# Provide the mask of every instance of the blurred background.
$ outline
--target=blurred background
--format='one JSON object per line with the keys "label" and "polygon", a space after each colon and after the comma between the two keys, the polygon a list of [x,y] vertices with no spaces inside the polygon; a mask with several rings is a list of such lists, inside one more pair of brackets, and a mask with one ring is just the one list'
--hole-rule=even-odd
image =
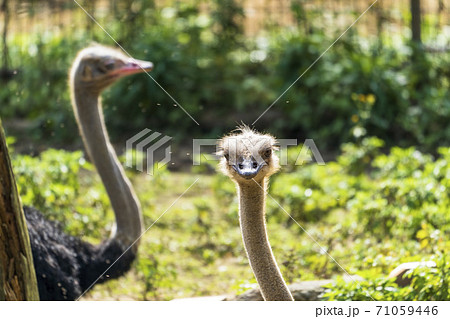
{"label": "blurred background", "polygon": [[[149,127],[174,137],[184,137],[186,130],[195,134],[214,138],[229,130],[238,122],[252,123],[371,3],[367,1],[228,1],[182,1],[117,0],[113,1],[87,1],[80,3],[133,57],[152,60],[157,65],[151,75],[202,125],[196,126],[159,87],[145,76],[125,80],[105,95],[106,117],[113,140],[119,142],[139,129]],[[417,145],[429,151],[450,137],[448,85],[449,71],[449,5],[442,0],[421,1],[420,39],[425,47],[419,48],[412,41],[410,0],[396,1],[383,0],[376,4],[321,60],[300,82],[291,88],[257,124],[255,128],[268,129],[275,134],[297,138],[312,138],[324,148],[334,152],[340,144],[354,138],[354,126],[362,127],[364,134],[378,136],[391,145]],[[2,0],[2,89],[0,94],[1,114],[7,128],[15,135],[23,134],[29,142],[28,151],[51,146],[66,147],[79,144],[79,138],[74,134],[75,124],[71,113],[66,80],[71,61],[78,50],[94,41],[117,46],[73,1],[22,1]],[[363,99],[370,95],[369,102]]]}
{"label": "blurred background", "polygon": [[[270,191],[279,203],[311,232],[349,271],[367,278],[367,288],[379,299],[450,299],[448,267],[444,252],[449,249],[450,121],[450,3],[446,0],[379,0],[254,126],[281,138],[313,139],[328,165],[287,166],[273,180]],[[157,224],[143,242],[140,259],[127,277],[97,286],[87,299],[167,299],[218,294],[235,294],[256,286],[240,241],[234,185],[224,177],[214,174],[215,164],[190,167],[191,138],[218,138],[242,122],[252,124],[373,2],[358,0],[221,0],[199,1],[103,0],[78,2],[135,58],[153,61],[155,68],[151,74],[198,122],[197,126],[145,73],[124,79],[103,94],[104,111],[109,134],[119,153],[123,153],[126,140],[146,127],[173,137],[173,162],[153,176],[128,171],[143,205],[148,226],[200,175],[199,185]],[[0,116],[7,135],[23,202],[53,213],[48,216],[61,222],[67,231],[95,242],[107,236],[113,219],[108,199],[92,166],[85,158],[70,104],[67,82],[68,70],[78,50],[94,42],[118,47],[114,42],[74,1],[0,0],[1,41],[0,82]],[[275,204],[268,202],[269,233],[286,281],[334,278],[342,273]],[[415,288],[400,288],[382,278],[400,262],[435,259],[440,267],[423,273]],[[357,287],[340,282],[324,299],[368,298]],[[300,148],[288,150],[294,163]]]}

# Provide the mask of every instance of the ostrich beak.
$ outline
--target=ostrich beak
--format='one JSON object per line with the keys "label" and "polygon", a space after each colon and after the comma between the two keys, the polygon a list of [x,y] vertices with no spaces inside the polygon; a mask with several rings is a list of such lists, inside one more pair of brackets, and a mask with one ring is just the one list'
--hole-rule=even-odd
{"label": "ostrich beak", "polygon": [[232,165],[232,166],[239,175],[247,179],[250,179],[256,176],[264,164],[264,163],[260,164],[256,161],[251,159],[244,159],[241,163]]}
{"label": "ostrich beak", "polygon": [[151,62],[141,60],[133,59],[129,59],[121,68],[117,69],[114,73],[119,74],[117,75],[123,76],[151,71],[153,68],[153,63]]}

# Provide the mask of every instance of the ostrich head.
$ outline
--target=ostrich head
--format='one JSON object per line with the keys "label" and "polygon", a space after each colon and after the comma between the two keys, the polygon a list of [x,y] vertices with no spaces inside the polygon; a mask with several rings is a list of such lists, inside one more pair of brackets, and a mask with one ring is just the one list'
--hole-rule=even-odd
{"label": "ostrich head", "polygon": [[246,126],[241,126],[233,133],[224,137],[219,141],[218,146],[219,150],[218,155],[222,156],[220,165],[223,173],[238,183],[246,183],[255,181],[262,182],[265,178],[277,172],[279,168],[279,161],[277,156],[273,151],[277,149],[276,144],[277,142],[273,136],[266,134],[261,134],[253,130]]}
{"label": "ostrich head", "polygon": [[70,74],[70,81],[75,88],[81,89],[85,92],[91,92],[97,94],[109,86],[122,77],[127,75],[149,71],[153,69],[153,64],[150,62],[133,59],[125,55],[118,50],[103,46],[95,45],[84,49],[79,52],[73,64]]}

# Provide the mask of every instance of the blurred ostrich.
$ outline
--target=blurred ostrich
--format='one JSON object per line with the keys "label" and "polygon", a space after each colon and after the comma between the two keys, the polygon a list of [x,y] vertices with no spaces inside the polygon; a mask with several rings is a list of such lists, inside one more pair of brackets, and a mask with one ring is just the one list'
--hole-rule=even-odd
{"label": "blurred ostrich", "polygon": [[219,141],[219,154],[223,156],[220,164],[223,173],[227,175],[236,183],[238,192],[240,224],[244,244],[250,264],[261,290],[264,300],[279,301],[293,301],[293,298],[282,276],[272,252],[267,233],[265,222],[265,198],[269,177],[279,170],[278,158],[274,153],[276,141],[272,136],[260,134],[243,125],[239,127],[237,133],[226,136]]}
{"label": "blurred ostrich", "polygon": [[[69,83],[73,108],[85,147],[99,174],[108,194],[115,216],[116,223],[110,238],[95,246],[80,239],[63,233],[55,223],[47,220],[34,208],[24,207],[30,238],[38,285],[41,300],[75,300],[101,276],[97,283],[121,276],[128,270],[137,253],[138,243],[134,243],[142,232],[142,220],[140,204],[108,138],[102,112],[100,93],[106,88],[124,76],[151,70],[153,66],[151,62],[140,61],[128,58],[120,52],[107,47],[96,45],[84,49],[79,52],[70,70]],[[106,269],[120,257],[120,259],[102,276]]]}

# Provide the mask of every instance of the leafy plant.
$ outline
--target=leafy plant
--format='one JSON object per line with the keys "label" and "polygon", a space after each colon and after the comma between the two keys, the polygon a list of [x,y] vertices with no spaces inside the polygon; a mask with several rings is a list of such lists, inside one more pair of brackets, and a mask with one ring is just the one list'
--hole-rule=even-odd
{"label": "leafy plant", "polygon": [[[271,244],[284,276],[289,281],[337,278],[343,270],[329,258],[328,253],[350,273],[359,275],[367,280],[356,283],[336,279],[324,296],[328,300],[371,300],[370,296],[376,300],[444,300],[449,298],[449,263],[445,253],[450,247],[448,236],[450,232],[450,200],[447,190],[450,185],[450,147],[439,147],[436,157],[411,148],[381,149],[382,141],[372,138],[364,138],[353,144],[346,144],[335,161],[328,161],[324,167],[311,163],[300,166],[292,165],[272,178],[268,197],[267,222]],[[182,296],[205,295],[242,292],[252,287],[255,282],[246,258],[238,223],[238,206],[235,185],[224,175],[202,175],[201,180],[188,193],[177,199],[193,181],[192,174],[155,170],[154,176],[128,172],[142,205],[146,227],[153,225],[148,234],[142,237],[138,260],[129,276],[120,279],[120,285],[114,284],[98,287],[95,292],[115,296],[119,294],[140,294],[141,298],[164,300]],[[35,157],[13,153],[12,160],[23,203],[37,207],[49,218],[59,221],[68,232],[95,242],[108,235],[113,219],[108,199],[96,173],[81,153],[50,149]],[[402,288],[386,278],[387,274],[401,262],[433,260],[437,266],[433,268],[419,268],[411,272],[412,284],[408,287]],[[289,158],[296,158],[299,148],[288,149]]]}
{"label": "leafy plant", "polygon": [[341,279],[327,286],[327,290],[323,297],[326,300],[364,300],[368,301],[372,300],[395,301],[442,301],[450,299],[450,291],[449,287],[450,279],[449,273],[450,265],[446,258],[445,254],[438,254],[433,257],[437,262],[437,267],[419,267],[404,275],[411,278],[411,284],[405,287],[399,287],[394,282],[394,278],[389,279],[381,278],[358,282],[346,282]]}
{"label": "leafy plant", "polygon": [[[196,136],[215,137],[226,132],[239,120],[252,121],[312,64],[335,38],[324,28],[313,24],[314,13],[297,0],[292,3],[292,10],[300,27],[288,29],[272,27],[253,38],[244,34],[242,5],[234,0],[211,2],[210,11],[202,9],[199,1],[175,2],[163,8],[156,6],[153,0],[135,0],[121,3],[112,14],[103,16],[100,21],[132,55],[156,63],[151,76],[166,92],[145,75],[138,75],[122,80],[104,94],[105,116],[110,134],[114,141],[121,141],[145,127],[151,127],[182,142],[187,131]],[[443,142],[450,139],[449,117],[450,107],[448,72],[450,61],[448,54],[428,54],[409,44],[406,39],[400,44],[387,41],[382,47],[379,40],[370,41],[353,33],[344,37],[295,85],[257,123],[262,127],[270,126],[273,134],[295,138],[312,138],[323,148],[337,153],[341,144],[374,135],[385,141],[387,147],[416,145],[421,151],[432,152]],[[76,29],[50,30],[25,34],[12,33],[8,39],[12,65],[17,67],[17,74],[0,89],[1,117],[20,121],[21,125],[10,124],[12,132],[37,142],[52,145],[81,144],[74,133],[76,127],[70,106],[67,82],[67,71],[77,51],[94,40],[106,44],[115,45],[104,32],[88,23]],[[201,126],[191,121],[166,93],[172,95]]]}

